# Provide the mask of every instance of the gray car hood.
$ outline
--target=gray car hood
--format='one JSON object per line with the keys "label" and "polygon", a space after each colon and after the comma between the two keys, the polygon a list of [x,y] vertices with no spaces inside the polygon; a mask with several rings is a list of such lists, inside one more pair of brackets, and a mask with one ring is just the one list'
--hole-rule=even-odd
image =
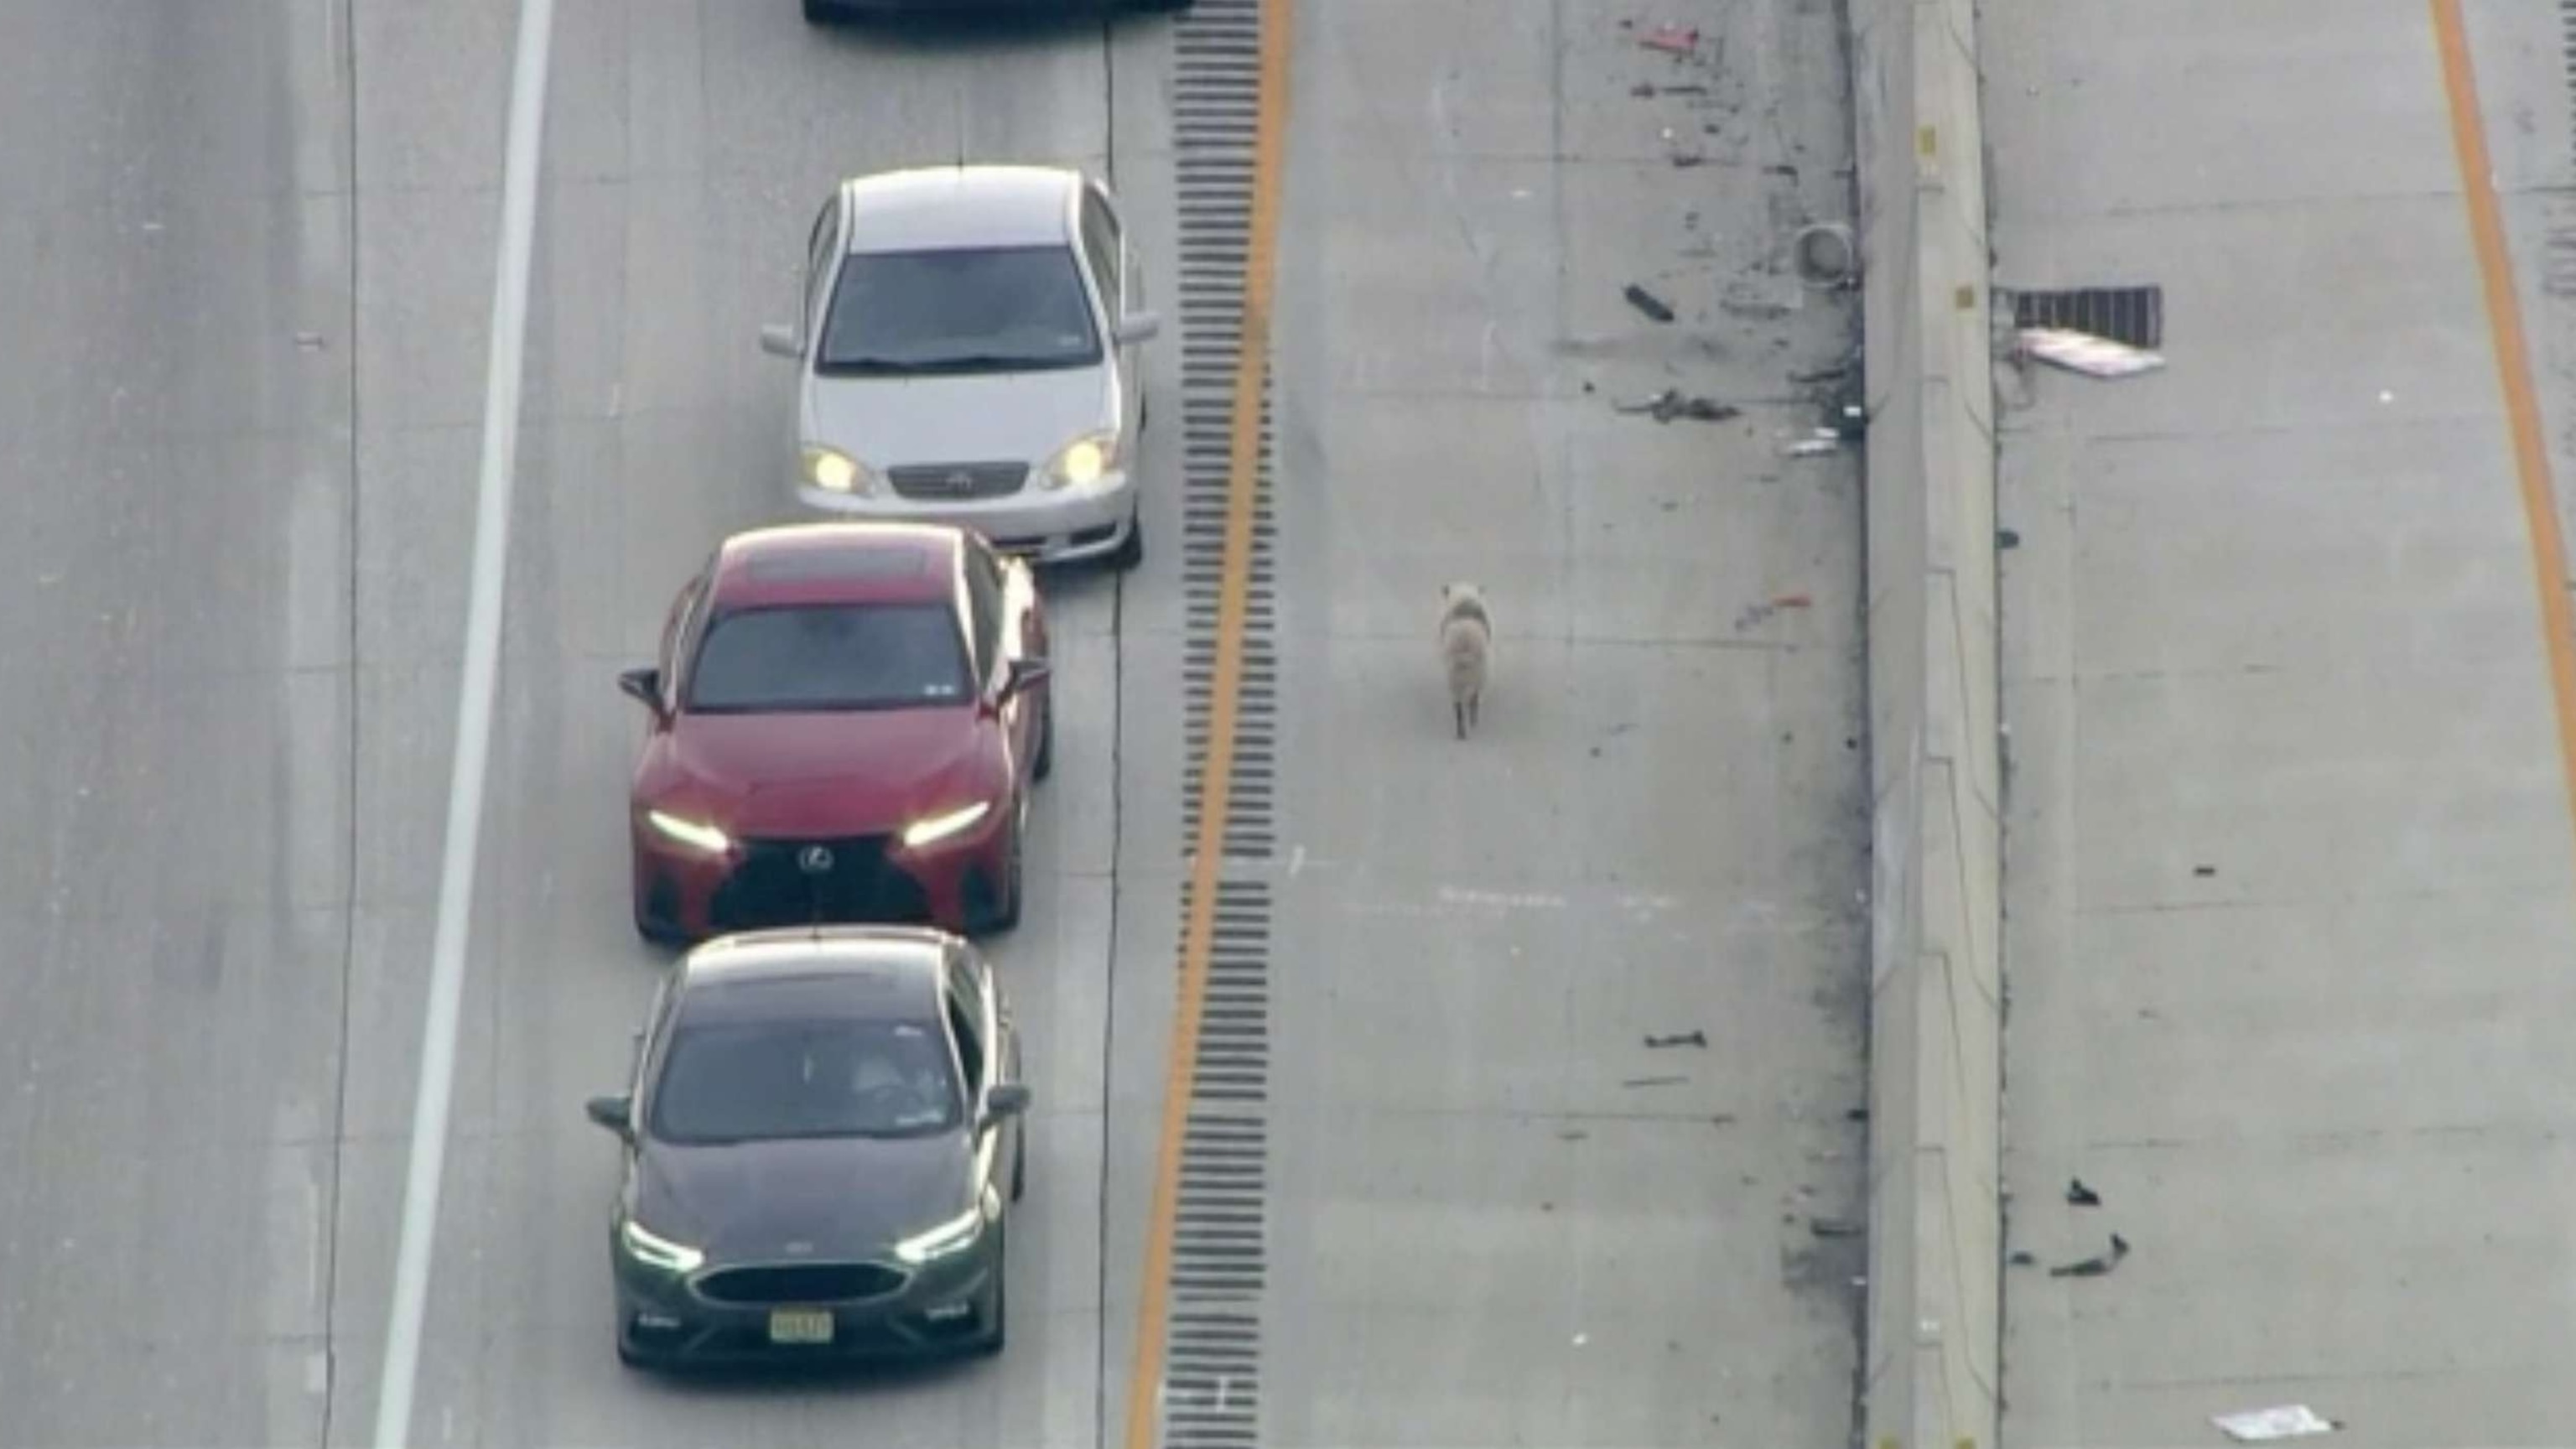
{"label": "gray car hood", "polygon": [[801,421],[805,441],[830,446],[877,470],[909,465],[1023,461],[1036,468],[1085,432],[1116,427],[1119,414],[1113,370],[1105,362],[1088,367],[985,375],[932,375],[913,378],[807,376]]}
{"label": "gray car hood", "polygon": [[963,1131],[912,1139],[799,1139],[724,1146],[682,1146],[654,1141],[639,1155],[635,1215],[650,1231],[703,1249],[709,1264],[801,1258],[822,1261],[883,1255],[895,1242],[952,1218],[970,1205],[971,1137]]}

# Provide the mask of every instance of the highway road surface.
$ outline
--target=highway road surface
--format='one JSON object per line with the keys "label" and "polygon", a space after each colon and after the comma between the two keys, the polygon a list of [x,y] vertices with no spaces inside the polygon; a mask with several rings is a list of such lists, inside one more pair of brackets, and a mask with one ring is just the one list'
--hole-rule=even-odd
{"label": "highway road surface", "polygon": [[[2576,1438],[2576,1392],[2559,1364],[2571,1317],[2569,1104],[2576,1080],[2568,969],[2576,938],[2570,798],[2576,676],[2563,549],[2576,324],[2565,271],[2572,151],[2565,67],[2576,9],[2533,3],[2399,3],[2340,6],[2330,28],[2296,0],[2142,6],[2073,0],[1989,17],[1984,35],[2003,286],[2163,285],[2166,368],[2122,383],[2040,372],[2009,379],[1999,519],[2020,541],[2004,558],[2004,707],[2012,759],[2006,901],[2009,1239],[2031,1262],[2007,1270],[2003,1432],[2008,1449],[2219,1443],[2212,1416],[2298,1404],[2344,1424],[2338,1446],[2555,1446]],[[2104,1252],[2115,1232],[2132,1248],[2108,1276],[2059,1278],[2044,1271]],[[2471,218],[2490,199],[2502,224],[2482,243]],[[2069,1206],[2071,1176],[2102,1201]]]}
{"label": "highway road surface", "polygon": [[[1209,1292],[1251,1325],[1249,1365],[1171,1396],[1175,1414],[1242,1415],[1277,1446],[1834,1444],[1849,1433],[1859,1285],[1866,846],[1857,462],[1779,456],[1816,418],[1793,374],[1832,366],[1857,335],[1849,298],[1804,291],[1776,269],[1792,228],[1849,213],[1847,112],[1828,7],[1682,0],[1651,12],[1533,0],[1299,0],[1289,41],[1272,450],[1239,775],[1202,1082],[1211,1084],[1172,1264],[1144,1255],[1179,926],[1191,709],[1204,695],[1222,468],[1191,448],[1233,368],[1182,220],[1220,194],[1187,121],[1229,13],[905,33],[809,31],[789,0],[560,0],[552,42],[498,700],[412,1441],[415,1445],[1094,1446],[1121,1440],[1135,1306],[1147,1272],[1175,1271],[1175,1357],[1203,1349]],[[0,9],[0,411],[0,781],[6,1008],[0,1010],[0,1447],[368,1444],[416,1095],[477,482],[516,0],[23,0]],[[602,1238],[615,1154],[580,1102],[616,1085],[661,957],[629,928],[622,795],[641,720],[612,677],[649,656],[669,594],[724,530],[795,516],[782,487],[787,371],[754,343],[789,307],[806,226],[839,175],[964,158],[1094,166],[1125,193],[1162,308],[1142,571],[1054,578],[1063,717],[1023,926],[994,947],[1020,1006],[1038,1102],[1003,1359],[857,1377],[661,1382],[615,1363]],[[1500,617],[1499,680],[1475,740],[1452,741],[1431,644],[1438,583],[1484,582]],[[1616,411],[1667,386],[1742,409],[1718,423]],[[1642,44],[1664,22],[1698,30],[1684,57]],[[1659,325],[1621,299],[1635,282],[1678,314]],[[1193,1277],[1219,1239],[1241,1274]],[[1236,1213],[1206,1183],[1255,1183]]]}

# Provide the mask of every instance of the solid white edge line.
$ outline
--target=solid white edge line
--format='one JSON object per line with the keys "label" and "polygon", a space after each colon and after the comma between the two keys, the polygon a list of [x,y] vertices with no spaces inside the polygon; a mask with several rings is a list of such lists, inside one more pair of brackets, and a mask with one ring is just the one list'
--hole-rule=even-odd
{"label": "solid white edge line", "polygon": [[420,1066],[374,1436],[378,1449],[404,1449],[412,1413],[451,1106],[462,988],[496,689],[520,405],[527,308],[554,0],[522,0],[507,128],[477,515],[451,779]]}

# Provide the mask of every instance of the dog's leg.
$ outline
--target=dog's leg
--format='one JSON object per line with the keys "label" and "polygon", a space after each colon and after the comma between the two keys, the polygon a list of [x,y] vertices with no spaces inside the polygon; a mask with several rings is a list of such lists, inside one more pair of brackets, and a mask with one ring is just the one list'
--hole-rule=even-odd
{"label": "dog's leg", "polygon": [[1468,721],[1471,728],[1480,727],[1480,716],[1481,692],[1469,697],[1468,704]]}
{"label": "dog's leg", "polygon": [[1464,740],[1467,736],[1467,707],[1464,701],[1453,701],[1453,708],[1457,739]]}

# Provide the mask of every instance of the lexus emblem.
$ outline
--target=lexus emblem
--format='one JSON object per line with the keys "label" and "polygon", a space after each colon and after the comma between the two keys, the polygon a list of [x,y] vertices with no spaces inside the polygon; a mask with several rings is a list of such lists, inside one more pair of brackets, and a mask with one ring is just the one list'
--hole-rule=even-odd
{"label": "lexus emblem", "polygon": [[971,491],[974,483],[972,474],[962,469],[953,471],[946,476],[945,483],[953,491],[962,493]]}
{"label": "lexus emblem", "polygon": [[829,873],[834,863],[834,854],[828,847],[820,845],[809,845],[798,854],[798,865],[805,874],[818,876]]}

